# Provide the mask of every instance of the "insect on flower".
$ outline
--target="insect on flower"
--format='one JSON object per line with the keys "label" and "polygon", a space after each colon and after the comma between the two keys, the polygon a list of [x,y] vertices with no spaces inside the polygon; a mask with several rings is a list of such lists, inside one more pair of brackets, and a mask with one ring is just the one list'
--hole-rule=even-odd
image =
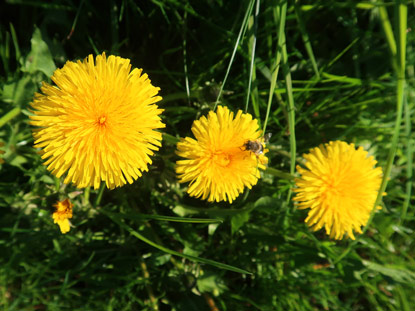
{"label": "insect on flower", "polygon": [[203,116],[199,119],[194,121],[192,128],[195,138],[187,137],[180,140],[177,145],[177,155],[184,159],[177,160],[176,172],[180,183],[189,182],[187,193],[191,196],[214,202],[227,201],[231,203],[247,188],[251,189],[261,177],[259,169],[264,170],[267,159],[266,155],[267,149],[263,150],[262,154],[255,156],[252,152],[247,152],[244,146],[247,140],[254,140],[262,136],[257,121],[248,113],[244,113],[240,110],[235,114],[226,107],[218,106],[216,111],[210,111],[207,116]]}
{"label": "insect on flower", "polygon": [[248,140],[243,146],[245,151],[250,151],[256,155],[257,156],[263,154],[264,150],[264,144],[267,143],[272,135],[272,133],[266,133],[263,138],[264,139]]}

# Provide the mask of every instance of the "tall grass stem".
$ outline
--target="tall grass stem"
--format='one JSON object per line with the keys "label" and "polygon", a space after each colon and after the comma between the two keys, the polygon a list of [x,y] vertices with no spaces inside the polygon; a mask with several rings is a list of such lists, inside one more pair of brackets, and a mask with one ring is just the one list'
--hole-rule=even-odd
{"label": "tall grass stem", "polygon": [[[398,64],[397,73],[396,100],[396,115],[395,124],[391,146],[388,156],[380,189],[376,201],[375,206],[378,206],[386,189],[395,156],[399,138],[402,119],[402,115],[404,99],[405,85],[406,51],[407,10],[407,6],[403,2],[398,4],[399,27],[398,30],[398,50],[396,62]],[[387,43],[390,43],[389,39]]]}
{"label": "tall grass stem", "polygon": [[280,6],[276,8],[276,14],[278,18],[279,22],[278,29],[278,43],[275,58],[275,62],[273,66],[272,74],[269,92],[268,96],[267,109],[263,127],[263,132],[265,135],[270,112],[272,101],[274,94],[277,79],[281,60],[281,52],[284,39],[285,28],[287,7],[287,3],[285,0]]}
{"label": "tall grass stem", "polygon": [[253,27],[253,31],[250,42],[251,47],[251,51],[250,56],[251,57],[250,62],[248,87],[247,92],[245,108],[245,113],[247,112],[249,103],[251,87],[252,83],[253,77],[257,77],[253,73],[255,69],[255,59],[256,39],[257,31],[258,17],[260,5],[260,0],[256,0],[256,7],[254,16]]}
{"label": "tall grass stem", "polygon": [[256,0],[251,0],[248,5],[242,24],[236,41],[234,47],[230,61],[224,78],[215,102],[214,109],[215,111],[218,104],[228,77],[230,70],[232,65],[239,45],[248,24],[249,17],[251,14],[255,1]]}

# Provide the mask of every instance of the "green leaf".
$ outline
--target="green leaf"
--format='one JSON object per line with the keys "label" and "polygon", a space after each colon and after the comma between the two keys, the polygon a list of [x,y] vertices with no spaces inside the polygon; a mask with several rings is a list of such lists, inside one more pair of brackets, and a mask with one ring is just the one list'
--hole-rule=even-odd
{"label": "green leaf", "polygon": [[232,235],[240,229],[245,223],[249,221],[250,215],[250,210],[234,215],[231,219],[231,225]]}
{"label": "green leaf", "polygon": [[218,275],[211,273],[206,273],[197,278],[197,285],[198,289],[201,293],[208,292],[212,293],[216,296],[222,293],[228,289],[224,283],[224,282]]}
{"label": "green leaf", "polygon": [[4,102],[11,103],[15,106],[21,106],[28,103],[32,98],[34,93],[37,89],[37,87],[28,74],[19,80],[6,84],[3,89],[2,99]]}
{"label": "green leaf", "polygon": [[43,40],[39,28],[36,28],[33,34],[31,41],[31,51],[28,55],[26,59],[23,71],[34,74],[37,70],[43,73],[48,77],[52,76],[52,75],[56,68],[55,64],[53,60],[52,55],[47,45]]}
{"label": "green leaf", "polygon": [[378,272],[382,274],[391,278],[397,282],[404,283],[408,283],[415,284],[415,273],[406,269],[404,269],[390,265],[382,265],[372,262],[364,260],[361,262],[370,270]]}

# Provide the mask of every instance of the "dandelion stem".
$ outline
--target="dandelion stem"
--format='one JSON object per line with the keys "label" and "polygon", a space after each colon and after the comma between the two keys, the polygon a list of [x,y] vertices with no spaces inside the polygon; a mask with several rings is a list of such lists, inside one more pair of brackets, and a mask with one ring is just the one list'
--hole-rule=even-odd
{"label": "dandelion stem", "polygon": [[180,139],[176,137],[166,133],[162,133],[163,140],[164,140],[169,143],[174,145],[178,143],[180,140]]}
{"label": "dandelion stem", "polygon": [[267,167],[265,172],[268,174],[278,177],[282,179],[290,180],[294,180],[296,178],[291,174],[289,174],[274,168],[268,167]]}
{"label": "dandelion stem", "polygon": [[90,189],[90,187],[87,187],[86,189],[85,187],[83,200],[83,205],[89,205]]}
{"label": "dandelion stem", "polygon": [[103,194],[105,187],[105,182],[101,182],[101,183],[96,199],[94,204],[94,208],[95,208],[100,204]]}
{"label": "dandelion stem", "polygon": [[0,119],[0,128],[6,124],[8,122],[20,114],[21,110],[19,107],[15,107],[3,116]]}

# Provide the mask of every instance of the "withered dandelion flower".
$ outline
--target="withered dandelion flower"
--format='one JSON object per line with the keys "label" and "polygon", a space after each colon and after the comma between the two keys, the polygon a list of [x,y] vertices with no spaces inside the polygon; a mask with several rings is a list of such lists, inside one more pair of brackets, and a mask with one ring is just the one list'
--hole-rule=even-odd
{"label": "withered dandelion flower", "polygon": [[33,130],[35,147],[41,148],[42,159],[47,159],[43,164],[58,178],[66,173],[65,183],[73,182],[78,188],[92,186],[97,189],[103,180],[110,189],[132,182],[148,170],[148,164],[152,163],[150,158],[161,145],[162,134],[154,130],[165,126],[160,119],[161,110],[154,104],[162,99],[158,94],[159,88],[152,85],[147,75],[142,73],[142,69],[131,69],[130,60],[115,56],[108,57],[104,54],[97,56],[94,64],[94,56],[90,55],[83,61],[67,62],[62,69],[57,69],[51,78],[56,86],[44,83],[41,89],[42,94],[36,93],[31,104],[34,109],[30,124],[39,127]]}
{"label": "withered dandelion flower", "polygon": [[301,209],[310,209],[305,222],[315,231],[325,227],[326,234],[333,238],[338,240],[343,238],[345,234],[352,239],[356,239],[353,232],[362,233],[362,226],[365,226],[373,209],[382,180],[382,171],[380,167],[375,168],[376,160],[365,151],[363,147],[355,148],[354,144],[350,144],[340,141],[334,141],[312,149],[304,156],[306,169],[297,165],[297,170],[302,176],[296,179],[295,198],[297,207]]}
{"label": "withered dandelion flower", "polygon": [[73,206],[69,199],[65,199],[64,201],[59,201],[54,205],[55,209],[55,211],[52,216],[55,224],[56,222],[59,226],[62,234],[64,234],[70,231],[70,223],[68,219],[72,218]]}
{"label": "withered dandelion flower", "polygon": [[[177,144],[177,154],[186,159],[177,161],[176,172],[181,183],[190,182],[187,192],[191,196],[207,200],[211,202],[227,201],[231,202],[243,192],[245,187],[250,188],[255,185],[260,177],[259,168],[264,169],[268,159],[264,154],[266,150],[257,121],[249,114],[239,110],[236,115],[226,107],[219,106],[216,112],[210,111],[207,117],[204,116],[194,122],[191,129],[195,138],[186,137]],[[260,143],[261,151],[257,154],[246,148],[248,141]]]}

